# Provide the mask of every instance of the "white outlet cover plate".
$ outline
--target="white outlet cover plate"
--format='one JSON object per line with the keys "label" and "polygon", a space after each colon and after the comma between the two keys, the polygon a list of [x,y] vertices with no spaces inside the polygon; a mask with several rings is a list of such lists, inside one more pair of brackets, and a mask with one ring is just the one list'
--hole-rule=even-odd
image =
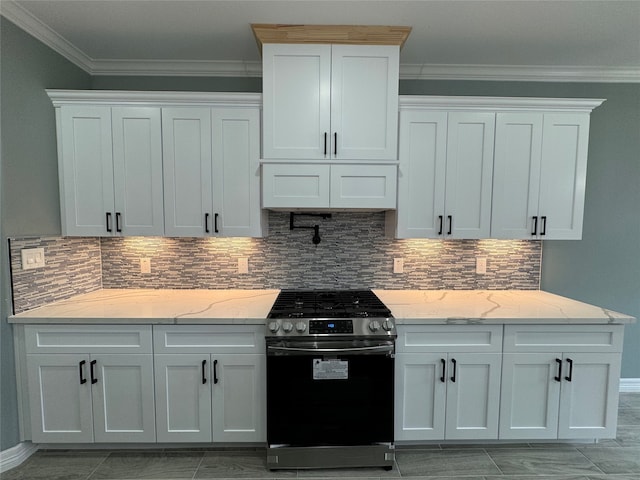
{"label": "white outlet cover plate", "polygon": [[45,264],[44,248],[34,248],[30,249],[21,249],[22,269],[25,270],[43,268]]}

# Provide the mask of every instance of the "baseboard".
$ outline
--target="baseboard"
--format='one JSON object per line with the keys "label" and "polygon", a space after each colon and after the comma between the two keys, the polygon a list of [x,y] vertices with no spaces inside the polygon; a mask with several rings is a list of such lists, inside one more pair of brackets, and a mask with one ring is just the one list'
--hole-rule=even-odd
{"label": "baseboard", "polygon": [[629,393],[633,392],[636,393],[640,393],[640,378],[621,378],[620,381],[619,392]]}
{"label": "baseboard", "polygon": [[0,474],[20,465],[38,450],[38,446],[30,442],[23,442],[15,446],[0,452]]}

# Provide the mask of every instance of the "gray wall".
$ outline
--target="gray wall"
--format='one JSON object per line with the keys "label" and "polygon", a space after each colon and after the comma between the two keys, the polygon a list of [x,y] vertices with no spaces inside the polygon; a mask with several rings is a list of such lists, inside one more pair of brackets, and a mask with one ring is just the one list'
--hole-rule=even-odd
{"label": "gray wall", "polygon": [[60,222],[57,173],[57,154],[54,110],[44,88],[90,88],[90,76],[4,18],[0,16],[0,55],[1,145],[2,183],[0,190],[2,197],[0,217],[2,237],[1,241],[0,322],[0,451],[18,444],[17,406],[11,326],[7,322],[7,316],[11,311],[11,299],[7,245],[7,237],[60,234]]}

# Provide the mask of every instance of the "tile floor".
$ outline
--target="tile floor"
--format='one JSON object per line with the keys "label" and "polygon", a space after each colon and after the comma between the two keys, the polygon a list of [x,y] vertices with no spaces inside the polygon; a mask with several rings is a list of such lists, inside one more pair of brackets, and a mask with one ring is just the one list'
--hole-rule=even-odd
{"label": "tile floor", "polygon": [[597,444],[529,444],[523,443],[512,445],[435,445],[419,448],[399,448],[395,468],[388,472],[380,468],[336,470],[282,471],[271,472],[265,469],[264,450],[207,450],[119,451],[86,450],[73,452],[62,450],[39,451],[22,465],[0,475],[1,480],[106,480],[249,479],[276,479],[305,478],[313,480],[337,478],[378,479],[398,479],[405,477],[418,480],[640,480],[640,394],[620,394],[618,437],[614,440],[605,440]]}

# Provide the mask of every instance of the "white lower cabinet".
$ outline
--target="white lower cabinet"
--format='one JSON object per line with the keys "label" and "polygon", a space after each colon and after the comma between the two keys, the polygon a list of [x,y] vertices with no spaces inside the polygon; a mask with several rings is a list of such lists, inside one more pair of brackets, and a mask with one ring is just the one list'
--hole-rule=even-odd
{"label": "white lower cabinet", "polygon": [[560,326],[505,326],[505,351],[503,361],[501,396],[500,439],[556,439],[615,438],[617,416],[622,326]]}
{"label": "white lower cabinet", "polygon": [[158,442],[264,442],[266,438],[266,363],[264,353],[264,340],[258,332],[262,326],[186,326],[159,326],[154,329],[156,351],[155,358],[156,423]]}
{"label": "white lower cabinet", "polygon": [[[28,326],[26,330],[27,348],[27,370],[32,437],[35,443],[156,442],[154,414],[153,363],[150,340],[150,327],[141,329],[123,327],[107,328]],[[148,346],[148,353],[93,353],[92,350],[116,351],[121,350],[146,351]],[[70,353],[48,353],[66,350]],[[107,345],[119,339],[123,342]],[[88,353],[78,353],[73,351],[84,350]]]}
{"label": "white lower cabinet", "polygon": [[494,439],[498,438],[499,398],[502,326],[418,326],[400,326],[396,357],[395,440]]}

